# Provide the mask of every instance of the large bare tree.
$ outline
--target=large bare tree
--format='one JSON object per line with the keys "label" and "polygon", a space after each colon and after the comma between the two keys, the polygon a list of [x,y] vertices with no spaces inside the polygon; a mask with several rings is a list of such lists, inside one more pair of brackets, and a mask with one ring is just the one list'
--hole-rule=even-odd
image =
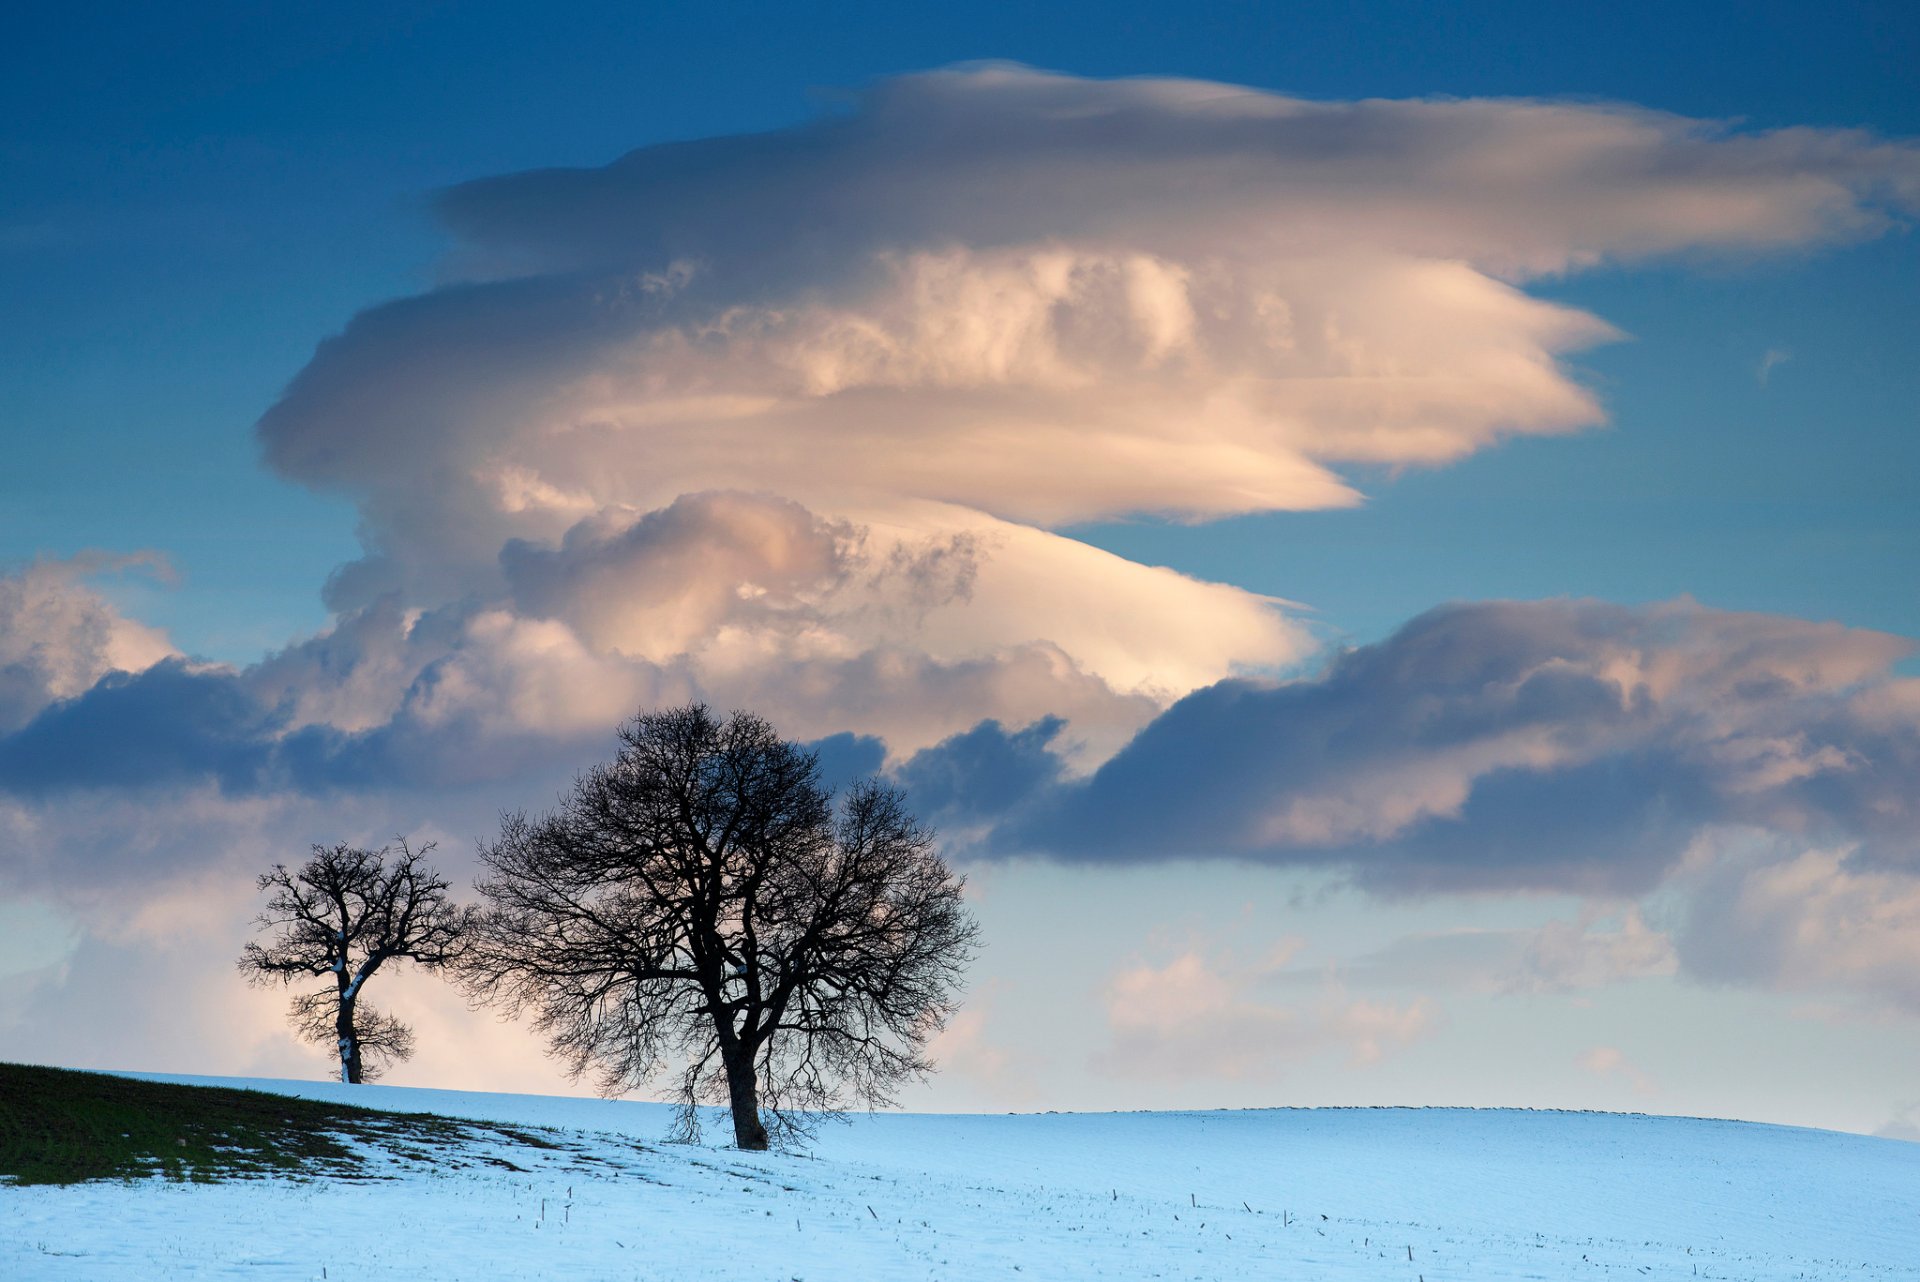
{"label": "large bare tree", "polygon": [[465,948],[478,911],[448,901],[449,883],[426,862],[432,843],[414,851],[403,838],[396,847],[367,850],[347,845],[313,846],[311,858],[296,871],[280,864],[258,878],[258,889],[272,894],[256,925],[271,938],[246,945],[238,964],[254,984],[292,984],[303,978],[327,979],[325,985],[294,997],[290,1019],[306,1040],[336,1045],[341,1081],[355,1084],[374,1078],[385,1063],[410,1057],[414,1043],[409,1027],[366,1004],[362,995],[366,982],[388,962],[409,961],[430,971],[453,965]]}
{"label": "large bare tree", "polygon": [[549,1048],[577,1076],[593,1068],[603,1091],[616,1094],[677,1068],[684,1136],[696,1134],[699,1102],[728,1103],[739,1148],[766,1149],[770,1132],[796,1134],[818,1113],[888,1102],[895,1085],[930,1068],[923,1047],[949,1016],[977,935],[955,877],[894,790],[873,780],[856,784],[838,804],[820,781],[817,760],[751,713],[718,719],[701,704],[638,716],[621,728],[617,758],[582,775],[555,811],[537,819],[508,814],[497,840],[482,848],[486,914],[462,973],[473,995],[517,1013],[530,1011]]}

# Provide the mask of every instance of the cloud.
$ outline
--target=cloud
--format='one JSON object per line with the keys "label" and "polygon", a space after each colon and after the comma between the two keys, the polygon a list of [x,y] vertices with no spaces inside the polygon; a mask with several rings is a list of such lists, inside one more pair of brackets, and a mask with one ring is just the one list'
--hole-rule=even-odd
{"label": "cloud", "polygon": [[1674,975],[1678,967],[1671,935],[1648,926],[1638,904],[1616,909],[1589,904],[1574,919],[1552,918],[1538,926],[1500,929],[1466,928],[1411,934],[1339,966],[1341,980],[1361,988],[1394,987],[1449,988],[1500,995],[1580,993],[1630,981]]}
{"label": "cloud", "polygon": [[966,1082],[984,1098],[1001,1105],[1030,1106],[1042,1098],[1035,1077],[1035,1065],[1028,1049],[993,1036],[1000,985],[991,981],[970,994],[965,1008],[955,1013],[928,1045],[928,1055],[943,1076],[952,1075]]}
{"label": "cloud", "polygon": [[942,664],[986,660],[1037,640],[1064,653],[1081,670],[1120,693],[1165,700],[1250,664],[1273,668],[1296,662],[1313,648],[1305,630],[1285,619],[1272,599],[1135,563],[1080,543],[963,510],[909,503],[861,520],[823,518],[794,502],[766,494],[713,491],[679,496],[667,507],[634,518],[601,514],[571,528],[557,545],[510,540],[501,553],[515,614],[564,621],[593,651],[662,664],[684,659],[702,671],[722,672],[779,659],[844,658],[881,647],[917,651]]}
{"label": "cloud", "polygon": [[[610,751],[609,730],[638,707],[695,698],[766,712],[787,734],[828,744],[838,770],[891,766],[962,850],[1132,861],[1205,857],[1336,865],[1381,893],[1546,887],[1633,896],[1669,877],[1702,825],[1742,823],[1849,850],[1807,902],[1841,922],[1912,868],[1920,693],[1888,672],[1905,643],[1877,634],[1678,604],[1641,610],[1568,602],[1450,606],[1289,684],[1316,644],[1285,601],[1123,560],[1060,532],[1077,521],[1150,515],[1183,520],[1356,504],[1360,474],[1448,464],[1512,437],[1580,431],[1603,414],[1570,358],[1615,333],[1602,319],[1527,293],[1541,277],[1660,255],[1788,252],[1876,234],[1920,200],[1920,151],[1854,131],[1742,129],[1619,106],[1515,101],[1312,102],[1200,81],[1075,79],[1003,65],[888,79],[794,130],[647,148],[601,168],[500,175],[445,192],[438,208],[454,243],[434,288],[366,310],[319,348],[257,427],[268,463],[290,481],[347,495],[359,506],[364,554],[328,580],[329,628],[242,668],[198,663],[117,611],[89,578],[127,563],[41,563],[0,580],[0,876],[10,891],[129,901],[314,840],[439,825],[464,837]],[[1136,972],[1126,989],[1144,1010],[1184,990],[1224,1020],[1203,1029],[1243,1071],[1310,1046],[1384,1053],[1423,1032],[1429,1011],[1342,998],[1294,1011],[1203,962]],[[1576,987],[1667,965],[1653,934],[1626,920],[1528,944],[1538,984]],[[1883,974],[1879,960],[1726,964],[1759,977],[1824,964],[1834,984]],[[1791,877],[1777,869],[1742,890],[1742,911],[1763,923]],[[1153,1062],[1174,1040],[1126,1015],[1115,1026]],[[1728,930],[1701,918],[1687,947],[1706,960]]]}
{"label": "cloud", "polygon": [[1645,1096],[1659,1094],[1656,1084],[1643,1070],[1629,1060],[1620,1049],[1609,1046],[1596,1046],[1581,1054],[1576,1061],[1579,1066],[1595,1076],[1603,1078],[1617,1077],[1625,1081],[1635,1093]]}
{"label": "cloud", "polygon": [[1783,348],[1769,348],[1763,355],[1756,368],[1756,380],[1762,388],[1768,386],[1774,369],[1788,362],[1791,358],[1791,353]]}
{"label": "cloud", "polygon": [[1089,778],[1046,789],[999,829],[998,848],[1108,861],[1217,857],[1345,866],[1360,884],[1379,891],[1559,889],[1626,896],[1648,892],[1676,867],[1701,829],[1726,822],[1860,843],[1866,855],[1911,873],[1920,869],[1920,807],[1910,786],[1920,759],[1920,684],[1891,673],[1912,644],[1885,634],[1770,616],[1712,610],[1686,600],[1642,608],[1565,600],[1460,604],[1426,613],[1385,641],[1338,655],[1319,677],[1280,684],[1226,680],[1180,700]]}
{"label": "cloud", "polygon": [[[1165,80],[1092,81],[998,65],[885,80],[836,113],[787,131],[647,148],[599,169],[502,175],[445,192],[439,210],[456,242],[436,288],[366,311],[320,349],[258,426],[269,462],[290,479],[354,496],[367,552],[328,583],[333,627],[241,671],[106,658],[69,639],[71,670],[38,672],[9,703],[18,741],[0,749],[0,783],[23,791],[212,779],[237,792],[504,780],[539,758],[579,760],[633,706],[690,697],[761,707],[798,735],[876,737],[895,762],[991,717],[1011,734],[1060,721],[1044,747],[1070,776],[1098,766],[1166,704],[1231,677],[1287,672],[1315,645],[1281,601],[1116,558],[1049,528],[1089,518],[1163,512],[1184,519],[1355,502],[1344,465],[1440,465],[1514,434],[1569,431],[1598,420],[1600,410],[1561,357],[1612,332],[1600,320],[1522,292],[1532,276],[1686,249],[1778,250],[1871,234],[1915,196],[1915,151],[1858,134],[1804,130],[1755,133],[1628,108],[1512,101],[1314,103],[1227,86]],[[1268,819],[1280,844],[1385,836],[1449,806],[1462,783],[1458,755],[1417,765],[1396,785],[1403,816],[1324,792]],[[102,750],[116,725],[146,745],[112,762]],[[1491,770],[1528,746],[1479,743]],[[89,689],[113,665],[141,673]]]}
{"label": "cloud", "polygon": [[1556,919],[1529,933],[1514,986],[1527,992],[1559,992],[1601,988],[1620,981],[1672,975],[1679,967],[1670,935],[1648,927],[1636,905],[1622,911],[1613,929],[1606,929],[1591,909],[1574,922]]}
{"label": "cloud", "polygon": [[[211,781],[233,792],[463,785],[585,755],[634,706],[693,697],[762,708],[799,736],[878,739],[894,763],[991,718],[1010,736],[1049,730],[1014,750],[1041,780],[1091,771],[1171,702],[1269,698],[1228,678],[1272,677],[1298,667],[1315,643],[1280,600],[1122,560],[1057,532],[1063,522],[1154,513],[1186,519],[1356,502],[1348,466],[1438,466],[1512,435],[1576,431],[1601,413],[1564,356],[1612,334],[1602,320],[1526,294],[1529,279],[1654,254],[1785,250],[1875,234],[1920,193],[1920,151],[1856,132],[1751,131],[1626,107],[1521,101],[1311,102],[1230,86],[1161,79],[1101,81],[986,64],[881,81],[830,114],[787,131],[646,148],[600,168],[501,175],[444,192],[438,208],[454,242],[436,287],[368,310],[320,348],[258,425],[268,462],[291,480],[353,496],[366,552],[327,583],[332,627],[241,670],[193,664],[100,606],[68,571],[33,570],[0,605],[1,786],[20,794]],[[1513,861],[1530,832],[1498,790],[1561,778],[1573,804],[1642,814],[1650,848],[1666,840],[1659,814],[1609,798],[1696,781],[1640,777],[1618,756],[1593,780],[1534,770],[1579,714],[1568,709],[1559,728],[1517,721],[1509,735],[1461,735],[1445,754],[1358,754],[1371,777],[1289,792],[1260,835],[1217,831],[1246,809],[1230,803],[1196,835],[1238,849],[1385,842],[1470,804],[1515,821]],[[1603,677],[1530,678],[1532,697],[1608,699]]]}
{"label": "cloud", "polygon": [[87,554],[68,560],[40,560],[0,577],[0,735],[16,729],[53,702],[80,694],[111,672],[138,672],[174,653],[164,634],[123,616],[89,580],[137,568],[165,574],[165,563],[151,554],[117,557]]}
{"label": "cloud", "polygon": [[1060,718],[1047,718],[1011,732],[991,719],[912,756],[893,773],[897,782],[909,793],[916,812],[937,826],[946,847],[957,852],[970,850],[991,835],[992,828],[1064,777],[1064,765],[1053,747],[1065,727]]}
{"label": "cloud", "polygon": [[[446,194],[441,211],[466,245],[469,276],[569,272],[604,264],[753,256],[778,262],[832,260],[882,245],[905,249],[931,243],[1014,244],[1075,232],[1110,240],[1143,233],[1168,246],[1255,240],[1262,250],[1361,242],[1439,258],[1499,257],[1505,271],[1555,271],[1608,254],[1651,254],[1713,242],[1765,247],[1876,230],[1884,218],[1863,200],[1912,200],[1919,179],[1909,150],[1853,131],[1794,129],[1754,133],[1623,105],[1507,100],[1309,101],[1229,84],[1158,78],[1089,80],[1007,64],[965,66],[884,80],[852,99],[847,110],[780,133],[652,146],[599,169],[542,170],[472,183]],[[748,192],[778,209],[791,235],[767,238],[767,215]]]}
{"label": "cloud", "polygon": [[[386,795],[312,798],[286,793],[235,795],[207,782],[147,789],[101,788],[36,797],[0,794],[0,898],[36,898],[72,916],[81,928],[123,932],[131,921],[163,897],[183,892],[196,895],[212,884],[245,887],[266,864],[300,855],[312,841],[390,838],[396,830],[418,831],[423,806]],[[473,807],[471,798],[446,797],[439,808],[481,821],[454,831],[478,832],[499,806]]]}
{"label": "cloud", "polygon": [[[586,523],[572,527],[557,548],[514,539],[500,555],[516,607],[530,617],[567,618],[584,641],[596,648],[658,662],[686,653],[721,629],[765,629],[790,619],[806,628],[817,615],[816,602],[843,589],[853,573],[855,530],[844,522],[825,522],[791,501],[733,493],[687,495],[623,528],[601,529]],[[972,566],[964,563],[934,594],[962,593]],[[946,549],[950,556],[964,557],[964,550]]]}
{"label": "cloud", "polygon": [[1920,1143],[1920,1104],[1914,1104],[1898,1109],[1894,1116],[1872,1133],[1878,1137]]}
{"label": "cloud", "polygon": [[21,795],[81,785],[113,789],[171,785],[215,778],[232,791],[252,791],[261,783],[261,740],[271,727],[266,716],[226,671],[202,668],[180,659],[167,659],[138,673],[111,672],[76,697],[52,704],[18,731],[0,740],[0,786]]}
{"label": "cloud", "polygon": [[1572,891],[1594,898],[1576,917],[1524,928],[1412,935],[1342,967],[1343,980],[1368,987],[1443,986],[1493,993],[1570,993],[1656,976],[1845,1000],[1849,1010],[1920,1012],[1920,682],[1896,674],[1912,643],[1886,634],[1771,616],[1713,610],[1685,600],[1644,607],[1557,600],[1460,604],[1429,612],[1384,641],[1337,655],[1318,676],[1281,683],[1228,680],[1179,700],[1091,775],[1072,777],[1045,748],[1051,725],[1013,732],[985,723],[912,757],[895,774],[929,813],[941,815],[971,858],[1024,855],[1113,864],[1226,858],[1274,866],[1328,867],[1376,894]]}
{"label": "cloud", "polygon": [[1440,1014],[1424,996],[1403,1004],[1351,997],[1338,984],[1328,984],[1313,1002],[1275,1002],[1258,991],[1284,969],[1285,958],[1250,967],[1223,967],[1191,949],[1163,965],[1139,964],[1118,971],[1105,992],[1111,1043],[1096,1054],[1094,1067],[1111,1075],[1182,1080],[1209,1077],[1243,1080],[1272,1080],[1305,1057],[1340,1052],[1351,1066],[1368,1066],[1437,1030]]}
{"label": "cloud", "polygon": [[[249,877],[229,877],[201,885],[199,903],[176,897],[149,914],[138,930],[90,932],[60,964],[30,974],[10,976],[0,999],[0,1059],[99,1069],[318,1079],[337,1074],[337,1062],[295,1037],[287,1022],[287,990],[250,988],[233,964],[257,906]],[[389,1082],[457,1089],[514,1090],[556,1095],[571,1089],[562,1071],[543,1054],[540,1041],[518,1024],[474,1016],[456,990],[441,978],[402,968],[382,970],[370,991],[378,1006],[415,1027],[419,1048],[416,1058],[388,1075]]]}
{"label": "cloud", "polygon": [[598,169],[532,171],[465,184],[438,202],[456,244],[437,290],[366,312],[321,350],[259,425],[270,461],[289,478],[361,496],[378,550],[421,587],[486,573],[507,537],[555,538],[580,518],[611,508],[656,510],[683,493],[728,486],[770,491],[830,513],[916,497],[1040,526],[1151,511],[1190,517],[1354,502],[1340,463],[1440,464],[1514,434],[1565,432],[1598,421],[1599,408],[1557,358],[1612,334],[1597,318],[1524,295],[1513,283],[1614,260],[1691,250],[1774,251],[1874,234],[1920,198],[1920,150],[1858,133],[1807,129],[1752,132],[1628,107],[1494,100],[1312,102],[1226,85],[1170,80],[1086,80],[1010,66],[978,66],[890,79],[853,98],[849,109],[782,132],[651,146]]}
{"label": "cloud", "polygon": [[990,714],[1019,726],[1038,709],[1057,709],[1087,735],[1122,743],[1156,708],[1144,695],[1120,695],[1053,645],[1038,642],[945,662],[910,647],[882,646],[803,656],[752,649],[718,671],[683,656],[661,665],[594,651],[563,623],[498,610],[455,607],[411,620],[389,608],[344,621],[338,630],[242,669],[171,658],[137,673],[111,673],[77,696],[52,703],[0,742],[0,794],[28,800],[98,790],[155,790],[210,784],[230,796],[411,791],[544,782],[555,768],[579,768],[611,752],[612,729],[635,710],[703,696],[759,710],[800,740],[844,734],[911,751]]}
{"label": "cloud", "polygon": [[1704,835],[1683,881],[1687,908],[1676,934],[1678,956],[1689,974],[1707,981],[1804,994],[1845,993],[1873,1008],[1920,1015],[1920,878],[1912,867],[1878,868],[1839,849],[1799,849],[1774,835],[1723,831]]}
{"label": "cloud", "polygon": [[[499,716],[579,707],[579,691],[697,691],[726,704],[774,696],[802,733],[879,735],[896,759],[990,716],[1016,730],[1056,715],[1070,727],[1055,742],[1077,772],[1109,756],[1158,707],[1227,676],[1286,672],[1314,648],[1281,601],[1127,562],[1057,532],[1071,522],[1153,513],[1187,520],[1358,502],[1347,468],[1443,465],[1515,435],[1569,432],[1600,421],[1601,409],[1564,357],[1613,334],[1601,319],[1526,294],[1530,278],[1677,251],[1778,251],[1874,234],[1920,192],[1920,151],[1862,134],[1813,130],[1754,132],[1624,107],[1512,101],[1310,102],[1235,87],[1174,80],[1088,80],[993,64],[882,80],[832,113],[787,131],[648,147],[600,168],[504,174],[444,192],[437,207],[454,243],[434,289],[367,310],[321,347],[258,425],[268,462],[289,479],[354,497],[367,551],[328,583],[342,629],[383,602],[462,630],[432,671],[353,660],[350,688],[289,691],[306,716],[329,706],[361,731],[408,699],[485,699],[468,675],[527,690]],[[421,650],[386,640],[386,663]]]}

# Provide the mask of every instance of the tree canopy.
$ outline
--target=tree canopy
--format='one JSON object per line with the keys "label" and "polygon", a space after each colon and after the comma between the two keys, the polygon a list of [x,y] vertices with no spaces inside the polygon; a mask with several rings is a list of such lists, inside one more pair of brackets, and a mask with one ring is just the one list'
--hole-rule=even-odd
{"label": "tree canopy", "polygon": [[720,719],[698,703],[638,716],[622,727],[616,759],[584,773],[550,814],[504,816],[499,837],[483,847],[485,913],[462,975],[476,997],[533,1016],[551,1051],[577,1075],[591,1071],[608,1094],[634,1088],[671,1068],[677,1072],[684,1132],[693,1134],[700,1102],[728,1103],[739,1147],[765,1148],[770,1134],[796,1133],[821,1111],[888,1102],[900,1082],[929,1070],[924,1046],[950,1015],[977,936],[961,887],[897,791],[874,779],[855,783],[839,800],[821,783],[818,759],[748,712]]}
{"label": "tree canopy", "polygon": [[405,1024],[365,1003],[364,985],[387,963],[404,959],[431,971],[451,966],[463,955],[477,914],[448,900],[449,883],[426,862],[432,843],[414,851],[403,838],[396,846],[370,850],[347,845],[315,845],[307,862],[295,870],[279,863],[258,878],[258,889],[272,893],[256,924],[269,938],[246,944],[238,965],[255,984],[293,984],[304,978],[329,978],[325,985],[295,996],[290,1014],[296,1031],[308,1041],[335,1044],[342,1081],[356,1083],[373,1079],[387,1063],[408,1058],[414,1050],[413,1032]]}

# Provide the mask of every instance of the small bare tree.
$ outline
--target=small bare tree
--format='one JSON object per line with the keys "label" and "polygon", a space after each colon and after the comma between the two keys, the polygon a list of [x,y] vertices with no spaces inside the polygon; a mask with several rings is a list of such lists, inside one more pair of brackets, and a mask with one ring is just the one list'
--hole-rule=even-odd
{"label": "small bare tree", "polygon": [[977,935],[955,877],[892,789],[871,780],[854,786],[838,808],[819,780],[816,759],[749,713],[720,720],[696,704],[638,717],[621,728],[618,758],[581,776],[555,812],[536,820],[508,814],[498,839],[480,852],[489,872],[478,885],[489,906],[462,973],[472,994],[514,1013],[531,1012],[551,1051],[577,1076],[595,1067],[601,1090],[612,1095],[677,1067],[684,1138],[696,1135],[698,1103],[726,1101],[741,1149],[767,1148],[766,1109],[776,1135],[798,1134],[820,1112],[889,1102],[894,1085],[929,1069],[923,1047],[948,1016]]}
{"label": "small bare tree", "polygon": [[385,1063],[409,1058],[414,1048],[412,1031],[400,1021],[365,1004],[362,994],[366,982],[388,961],[405,960],[433,971],[459,960],[470,936],[477,910],[448,902],[449,885],[426,861],[432,843],[413,851],[402,838],[397,846],[371,851],[346,845],[312,847],[312,857],[296,871],[279,864],[258,878],[258,889],[273,892],[256,925],[272,937],[246,945],[238,965],[256,985],[292,984],[304,977],[332,977],[327,986],[294,996],[290,1020],[305,1040],[336,1044],[341,1081],[354,1084],[373,1079]]}

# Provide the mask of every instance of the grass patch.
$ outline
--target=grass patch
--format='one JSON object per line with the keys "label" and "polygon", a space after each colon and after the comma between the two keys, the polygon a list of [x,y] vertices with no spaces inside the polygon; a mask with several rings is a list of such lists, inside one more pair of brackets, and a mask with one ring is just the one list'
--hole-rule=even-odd
{"label": "grass patch", "polygon": [[99,1179],[130,1179],[158,1175],[177,1180],[204,1181],[265,1175],[352,1178],[365,1176],[364,1145],[418,1161],[430,1156],[421,1149],[450,1149],[476,1137],[474,1125],[424,1114],[399,1114],[240,1089],[155,1083],[97,1073],[0,1063],[0,1178],[23,1184],[68,1184]]}

